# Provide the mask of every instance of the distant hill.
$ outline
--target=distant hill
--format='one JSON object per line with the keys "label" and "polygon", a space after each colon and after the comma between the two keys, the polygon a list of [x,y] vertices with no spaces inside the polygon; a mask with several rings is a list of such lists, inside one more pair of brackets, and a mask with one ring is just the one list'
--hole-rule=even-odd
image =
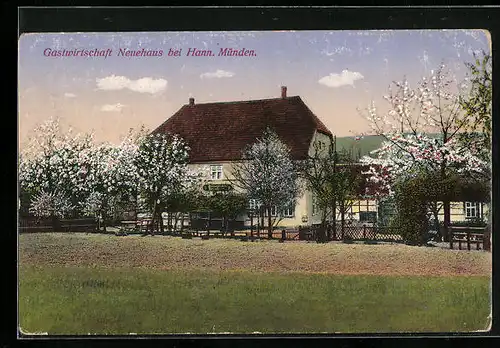
{"label": "distant hill", "polygon": [[337,151],[346,150],[352,151],[353,154],[356,158],[357,156],[361,157],[365,155],[369,155],[370,152],[380,147],[384,139],[382,136],[374,135],[366,135],[359,139],[353,136],[339,137],[336,138],[337,142]]}
{"label": "distant hill", "polygon": [[[374,135],[366,135],[360,138],[353,136],[337,137],[337,150],[340,151],[343,149],[348,150],[352,150],[353,155],[355,158],[370,154],[370,152],[381,147],[381,145],[384,140],[384,136]],[[427,134],[427,136],[432,137],[440,137],[440,134]]]}

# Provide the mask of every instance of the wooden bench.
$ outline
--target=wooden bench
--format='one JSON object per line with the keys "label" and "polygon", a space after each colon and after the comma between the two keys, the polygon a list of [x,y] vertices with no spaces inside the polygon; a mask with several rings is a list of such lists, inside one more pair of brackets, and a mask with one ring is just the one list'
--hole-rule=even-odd
{"label": "wooden bench", "polygon": [[136,226],[140,233],[146,234],[151,229],[152,219],[148,218],[142,218],[139,220],[138,221],[137,219]]}
{"label": "wooden bench", "polygon": [[[462,243],[465,243],[467,246],[467,250],[471,250],[471,244],[476,244],[476,250],[480,250],[480,245],[482,245],[484,250],[484,240],[485,236],[484,231],[485,229],[481,227],[451,227],[450,229],[452,233],[452,242],[454,243],[458,242],[459,250],[462,250]],[[479,231],[484,233],[478,233]]]}
{"label": "wooden bench", "polygon": [[118,232],[116,233],[115,234],[119,236],[124,236],[128,235],[128,233],[136,231],[138,229],[137,226],[137,221],[133,220],[128,220],[124,221],[121,221],[120,224],[120,228]]}

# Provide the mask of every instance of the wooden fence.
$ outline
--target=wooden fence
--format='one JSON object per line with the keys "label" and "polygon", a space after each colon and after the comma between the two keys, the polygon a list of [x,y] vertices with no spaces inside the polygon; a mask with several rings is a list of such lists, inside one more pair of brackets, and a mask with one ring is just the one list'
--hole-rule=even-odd
{"label": "wooden fence", "polygon": [[97,232],[98,225],[97,221],[93,218],[64,219],[57,219],[54,221],[50,218],[38,218],[29,216],[31,217],[21,217],[19,220],[19,232],[22,233],[51,232]]}
{"label": "wooden fence", "polygon": [[23,217],[19,219],[19,233],[46,232],[53,232],[53,227],[52,220],[48,218]]}
{"label": "wooden fence", "polygon": [[[354,240],[375,241],[402,242],[403,240],[400,234],[397,233],[397,229],[393,228],[370,225],[346,225],[343,230],[338,223],[335,229],[329,224],[326,229],[327,237],[329,236],[329,240],[356,241]],[[318,225],[314,225],[309,227],[299,227],[299,240],[317,240],[320,226]]]}

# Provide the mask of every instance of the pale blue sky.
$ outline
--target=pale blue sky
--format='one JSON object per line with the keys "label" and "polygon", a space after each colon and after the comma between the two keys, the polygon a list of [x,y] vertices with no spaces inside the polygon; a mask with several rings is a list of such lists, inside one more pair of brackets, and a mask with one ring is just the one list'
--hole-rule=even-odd
{"label": "pale blue sky", "polygon": [[[130,128],[143,124],[153,129],[174,113],[193,96],[198,103],[207,102],[271,98],[280,96],[279,85],[287,85],[289,95],[300,95],[306,103],[335,134],[341,136],[368,130],[367,124],[355,109],[365,106],[373,99],[383,107],[382,97],[391,81],[407,77],[412,84],[444,61],[460,79],[465,72],[464,61],[471,61],[473,51],[489,50],[489,40],[485,32],[479,30],[391,31],[318,31],[276,32],[188,32],[30,34],[21,36],[19,45],[20,141],[24,140],[34,125],[53,115],[61,117],[65,123],[81,131],[95,130],[98,139],[115,141]],[[182,48],[184,54],[190,47],[213,50],[216,55],[221,47],[254,49],[256,57],[166,57],[169,48]],[[42,54],[46,48],[57,49],[113,49],[112,57],[46,57]],[[163,57],[117,57],[118,48],[163,50]]]}

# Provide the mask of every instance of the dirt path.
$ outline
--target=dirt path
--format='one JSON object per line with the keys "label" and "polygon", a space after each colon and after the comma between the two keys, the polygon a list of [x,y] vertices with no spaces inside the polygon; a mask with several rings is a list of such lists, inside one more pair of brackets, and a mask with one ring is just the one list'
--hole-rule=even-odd
{"label": "dirt path", "polygon": [[398,244],[371,245],[334,243],[322,244],[299,242],[278,243],[277,241],[244,242],[237,240],[227,240],[213,239],[203,241],[199,239],[186,240],[179,238],[163,236],[146,237],[136,236],[118,237],[111,235],[62,234],[45,233],[41,234],[22,234],[19,239],[20,264],[104,267],[143,267],[161,269],[192,269],[269,271],[350,274],[425,275],[433,276],[456,275],[491,275],[491,253],[482,251],[462,251],[428,247],[415,247]]}

